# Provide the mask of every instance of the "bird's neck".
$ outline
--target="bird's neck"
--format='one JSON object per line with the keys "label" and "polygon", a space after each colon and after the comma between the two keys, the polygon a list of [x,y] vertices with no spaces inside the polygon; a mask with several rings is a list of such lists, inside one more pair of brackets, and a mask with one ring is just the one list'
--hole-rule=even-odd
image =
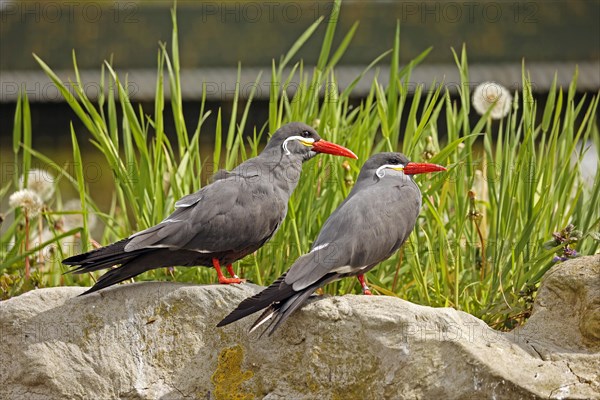
{"label": "bird's neck", "polygon": [[264,151],[259,157],[263,172],[268,178],[269,182],[273,183],[275,187],[284,192],[289,198],[297,185],[301,175],[303,159],[296,155],[276,154],[264,154]]}
{"label": "bird's neck", "polygon": [[296,187],[299,180],[302,168],[302,158],[294,155],[287,155],[275,152],[263,152],[256,157],[248,160],[247,160],[231,171],[231,174],[242,177],[251,181],[258,179],[264,184],[271,184],[281,195],[289,198]]}
{"label": "bird's neck", "polygon": [[375,186],[375,185],[392,187],[409,185],[413,187],[420,192],[419,187],[414,180],[412,176],[398,173],[396,172],[391,172],[390,175],[394,173],[398,176],[384,176],[381,178],[377,177],[374,170],[371,174],[368,170],[364,175],[362,171],[361,172],[349,195],[350,196],[355,193],[365,189],[370,186]]}

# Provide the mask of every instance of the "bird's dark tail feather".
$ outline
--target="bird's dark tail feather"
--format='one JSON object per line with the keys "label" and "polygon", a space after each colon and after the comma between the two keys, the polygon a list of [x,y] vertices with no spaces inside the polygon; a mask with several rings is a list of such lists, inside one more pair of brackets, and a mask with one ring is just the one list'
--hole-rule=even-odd
{"label": "bird's dark tail feather", "polygon": [[270,306],[272,303],[284,300],[294,293],[294,292],[291,286],[286,284],[284,281],[286,275],[284,274],[277,279],[274,283],[259,293],[242,301],[233,311],[217,324],[217,327],[222,327],[261,310]]}
{"label": "bird's dark tail feather", "polygon": [[149,265],[150,260],[155,256],[152,254],[138,254],[133,254],[133,257],[119,267],[110,270],[101,276],[94,286],[79,296],[81,296],[93,293],[99,290],[113,285],[136,276],[155,267]]}
{"label": "bird's dark tail feather", "polygon": [[76,265],[80,266],[67,272],[70,273],[74,273],[79,274],[98,270],[108,268],[115,265],[123,263],[139,255],[140,251],[126,252],[124,249],[129,240],[128,238],[104,247],[67,258],[61,262],[66,265]]}
{"label": "bird's dark tail feather", "polygon": [[260,333],[259,337],[262,337],[266,333],[268,337],[274,333],[277,328],[291,316],[293,312],[303,305],[307,299],[311,296],[316,288],[314,287],[310,287],[298,292],[287,300],[271,305],[253,324],[249,332],[252,332],[269,320],[270,321],[264,330]]}
{"label": "bird's dark tail feather", "polygon": [[254,296],[246,299],[239,304],[237,308],[216,325],[219,327],[224,326],[261,310],[266,309],[257,319],[250,328],[251,333],[267,322],[269,323],[260,335],[261,338],[265,333],[269,336],[299,308],[303,305],[316,289],[334,280],[338,279],[339,274],[329,274],[313,284],[299,291],[294,291],[291,285],[287,285],[284,281],[285,273],[266,289]]}
{"label": "bird's dark tail feather", "polygon": [[111,267],[120,264],[121,266],[113,269],[103,274],[93,287],[80,295],[81,296],[86,295],[115,284],[138,275],[157,266],[149,266],[157,263],[150,263],[152,256],[152,249],[144,248],[132,251],[125,251],[125,246],[129,243],[129,239],[123,239],[123,240],[101,248],[85,253],[73,256],[61,261],[66,265],[76,265],[78,267],[66,272],[69,273],[81,274]]}

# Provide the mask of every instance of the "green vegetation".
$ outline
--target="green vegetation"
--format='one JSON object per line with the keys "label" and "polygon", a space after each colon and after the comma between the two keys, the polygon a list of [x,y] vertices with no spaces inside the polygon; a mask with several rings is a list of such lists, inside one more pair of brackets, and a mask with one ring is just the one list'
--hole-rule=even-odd
{"label": "green vegetation", "polygon": [[[176,14],[173,10],[173,36],[171,46],[163,45],[159,49],[154,114],[148,115],[129,101],[126,80],[107,63],[102,69],[102,87],[107,92],[95,103],[86,98],[73,55],[75,97],[70,94],[48,65],[36,58],[86,127],[91,141],[106,160],[116,180],[111,209],[101,211],[90,196],[77,140],[72,126],[74,168],[60,168],[31,146],[30,110],[24,94],[16,110],[14,128],[14,160],[18,173],[0,189],[2,197],[20,189],[19,176],[28,173],[33,157],[56,167],[52,174],[78,189],[81,206],[78,211],[65,211],[59,195],[46,202],[40,216],[28,216],[20,206],[9,209],[16,219],[1,235],[0,293],[6,298],[36,287],[92,284],[93,276],[62,275],[67,269],[59,263],[64,256],[90,247],[89,218],[80,218],[81,224],[68,230],[62,222],[65,216],[94,214],[106,226],[98,242],[107,244],[162,221],[173,209],[175,200],[200,188],[200,175],[216,166],[228,169],[257,154],[268,133],[290,120],[312,123],[325,138],[350,148],[360,157],[357,163],[323,155],[305,164],[302,179],[290,202],[288,216],[275,237],[259,251],[239,262],[237,268],[243,278],[266,285],[287,269],[298,255],[307,251],[326,218],[349,192],[363,162],[374,152],[400,150],[416,161],[424,160],[448,166],[449,172],[417,178],[423,193],[423,210],[411,238],[396,255],[367,274],[374,291],[426,305],[455,307],[478,316],[494,326],[508,329],[525,316],[537,285],[557,254],[595,254],[599,247],[597,234],[600,224],[600,172],[591,189],[583,186],[577,165],[584,153],[577,142],[600,139],[596,122],[598,95],[575,102],[577,72],[569,88],[552,87],[542,113],[531,93],[531,83],[524,65],[522,87],[514,96],[509,114],[496,123],[487,111],[475,124],[470,123],[471,89],[465,48],[454,57],[461,76],[458,101],[453,101],[443,83],[435,82],[427,89],[420,85],[409,98],[410,73],[427,55],[430,48],[406,66],[399,65],[399,28],[390,51],[372,62],[367,71],[387,62],[390,68],[389,86],[383,87],[375,76],[368,96],[353,108],[350,99],[354,86],[363,74],[342,92],[337,91],[335,67],[349,45],[359,24],[346,33],[337,49],[332,47],[339,3],[328,21],[317,20],[278,62],[272,62],[269,119],[264,127],[255,127],[249,140],[242,136],[252,104],[252,92],[243,109],[236,90],[231,120],[223,121],[219,109],[217,126],[204,126],[210,111],[202,104],[195,131],[188,132],[183,119]],[[215,283],[215,272],[208,268],[159,269],[141,275],[135,280],[170,280]],[[291,64],[297,51],[325,21],[326,32],[316,67],[308,69],[302,62]],[[170,86],[175,139],[170,141],[164,129],[165,85]],[[325,291],[337,294],[361,292],[354,278],[328,285]],[[199,136],[214,133],[216,145],[211,157],[200,157]],[[568,240],[553,239],[552,234],[572,224],[580,232],[569,232]],[[31,239],[38,230],[49,229],[52,234],[40,243]],[[52,258],[35,256],[50,245],[55,245]],[[293,94],[284,90],[293,79],[302,83]],[[24,268],[28,254],[32,265],[29,279]],[[444,114],[447,130],[440,131],[438,124]],[[69,238],[79,244],[75,250],[64,243]],[[571,166],[567,163],[575,152],[579,157]],[[164,70],[169,81],[163,83]]]}

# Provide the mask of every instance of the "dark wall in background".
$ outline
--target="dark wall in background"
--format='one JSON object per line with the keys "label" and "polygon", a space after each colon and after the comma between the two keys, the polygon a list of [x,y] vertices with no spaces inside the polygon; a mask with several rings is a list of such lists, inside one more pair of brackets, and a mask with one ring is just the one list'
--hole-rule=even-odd
{"label": "dark wall in background", "polygon": [[[31,108],[33,139],[33,147],[40,150],[48,149],[54,152],[59,152],[64,149],[65,155],[69,160],[72,154],[70,131],[70,123],[72,122],[80,145],[83,151],[94,150],[92,145],[89,141],[90,136],[85,127],[66,103],[32,103]],[[212,114],[205,122],[200,140],[201,146],[205,146],[212,151],[214,143],[214,130],[218,108],[222,107],[222,119],[225,128],[231,116],[231,104],[227,102],[206,102],[206,110],[212,110]],[[4,149],[10,149],[12,145],[12,119],[15,109],[15,104],[0,103],[0,115],[9,117],[0,119],[0,146]],[[269,102],[264,100],[254,100],[247,121],[247,134],[251,134],[251,127],[255,126],[259,129],[263,127],[268,120]],[[184,115],[189,132],[194,132],[199,117],[200,102],[184,102]],[[171,139],[175,140],[174,132],[175,128],[170,109],[170,104],[165,104],[165,131]],[[538,105],[539,119],[543,111],[547,96],[539,94],[536,98]],[[438,128],[443,135],[446,119],[443,107],[437,122]],[[476,112],[472,111],[471,115],[472,125],[476,124],[480,117]],[[146,102],[143,106],[149,115],[153,112],[153,105]],[[585,94],[580,92],[574,97],[577,102],[581,100]],[[244,106],[243,101],[238,110],[240,114]],[[407,102],[412,103],[412,96],[408,96]],[[356,105],[360,104],[360,99],[354,99]],[[453,101],[458,101],[457,97],[453,96]]]}
{"label": "dark wall in background", "polygon": [[[470,1],[343,1],[336,39],[338,44],[355,21],[361,22],[341,65],[365,65],[392,46],[397,20],[401,26],[401,59],[408,61],[430,46],[434,46],[425,63],[453,63],[450,47],[458,48],[466,41],[470,64],[520,63],[524,56],[528,63],[561,61],[573,66],[579,62],[600,62],[600,0]],[[79,68],[97,70],[104,60],[112,58],[117,69],[137,68],[153,70],[156,66],[159,40],[170,46],[172,23],[170,13],[171,1],[20,1],[0,0],[0,83],[3,72],[17,70],[42,72],[30,54],[34,51],[55,70],[72,69],[72,49],[76,51]],[[278,59],[319,16],[329,18],[332,6],[330,1],[180,1],[177,14],[182,68],[235,67],[240,59],[243,66],[269,66],[272,59]],[[85,131],[70,108],[65,103],[31,103],[35,146],[52,147],[70,146],[69,122],[73,121],[85,147]],[[15,103],[0,103],[0,146],[10,146]],[[317,60],[325,29],[324,23],[297,56],[309,64]],[[267,107],[260,100],[253,107],[247,126],[261,126],[267,119]],[[186,102],[186,123],[195,128],[198,110],[196,102]],[[225,122],[231,106],[226,101],[214,101],[207,105],[215,111],[223,106]],[[202,137],[207,143],[213,140],[212,131]],[[214,127],[214,120],[208,120],[206,129]],[[148,112],[153,113],[152,106],[148,105]]]}
{"label": "dark wall in background", "polygon": [[[392,46],[396,22],[400,20],[402,59],[409,60],[431,45],[435,48],[428,58],[427,62],[452,62],[450,47],[458,48],[466,41],[471,62],[519,62],[524,57],[529,61],[596,61],[600,59],[600,0],[470,1],[374,1],[360,0],[343,2],[338,29],[338,43],[355,21],[360,21],[360,26],[349,50],[342,60],[342,64],[367,64]],[[0,70],[38,68],[31,56],[33,51],[55,69],[71,68],[71,50],[76,49],[79,66],[83,68],[96,68],[112,56],[117,68],[155,68],[158,42],[169,42],[171,37],[170,1],[2,1],[0,11]],[[235,67],[240,59],[245,66],[269,66],[272,58],[278,59],[310,24],[322,15],[329,16],[333,4],[329,1],[178,1],[178,15],[181,63],[183,68],[226,66]],[[299,55],[310,63],[316,61],[325,29],[323,24]]]}

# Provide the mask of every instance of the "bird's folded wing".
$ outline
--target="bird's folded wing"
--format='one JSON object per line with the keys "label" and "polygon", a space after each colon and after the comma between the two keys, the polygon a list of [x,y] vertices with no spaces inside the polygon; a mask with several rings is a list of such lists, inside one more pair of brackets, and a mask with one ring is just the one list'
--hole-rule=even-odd
{"label": "bird's folded wing", "polygon": [[189,198],[192,204],[177,208],[170,216],[157,225],[131,236],[126,251],[148,247],[160,247],[176,249],[183,249],[205,253],[239,250],[243,246],[263,241],[270,236],[280,223],[285,211],[285,204],[279,205],[268,192],[261,196],[256,194],[255,185],[250,185],[239,179],[235,181],[225,179],[205,187],[193,195],[187,196],[180,201]]}

